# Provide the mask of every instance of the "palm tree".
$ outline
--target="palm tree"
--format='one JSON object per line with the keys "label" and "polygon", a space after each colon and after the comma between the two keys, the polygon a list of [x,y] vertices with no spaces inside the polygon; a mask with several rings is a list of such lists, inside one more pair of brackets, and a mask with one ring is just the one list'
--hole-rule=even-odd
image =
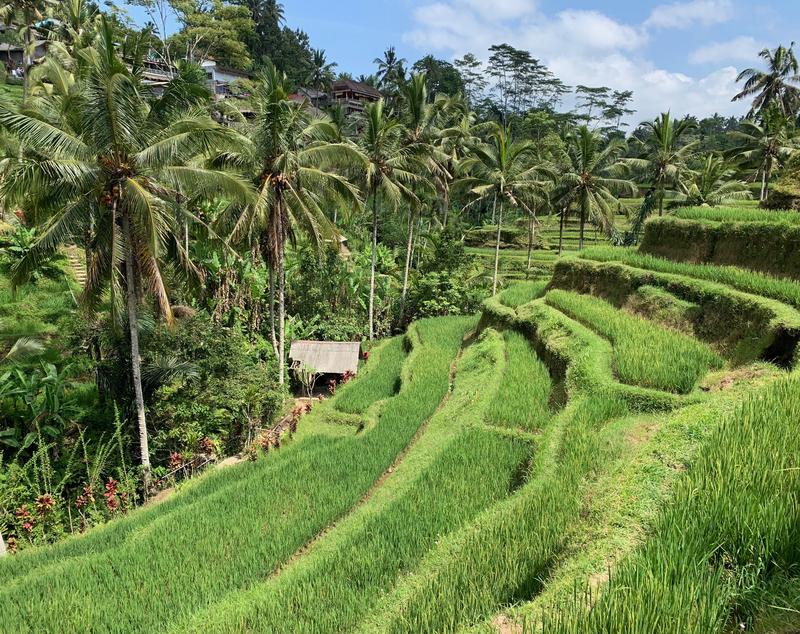
{"label": "palm tree", "polygon": [[647,132],[645,138],[639,141],[642,157],[626,159],[629,165],[644,172],[655,193],[658,204],[659,216],[663,215],[664,196],[668,189],[679,189],[683,178],[688,170],[687,164],[697,141],[682,143],[682,139],[695,128],[694,123],[687,118],[676,122],[667,111],[653,121],[646,121],[639,125]]}
{"label": "palm tree", "polygon": [[[426,74],[412,74],[410,80],[401,89],[404,125],[403,145],[420,161],[426,165],[426,177],[429,173],[444,179],[442,163],[446,158],[436,148],[433,143],[434,130],[433,126],[436,109],[428,100]],[[400,316],[401,322],[404,313],[410,267],[413,256],[415,215],[421,210],[415,205],[409,205],[407,242],[406,255],[401,293]],[[425,178],[421,178],[415,189],[430,189],[430,182]],[[421,191],[414,191],[418,196]]]}
{"label": "palm tree", "polygon": [[95,220],[90,261],[81,300],[88,309],[95,309],[106,297],[116,322],[128,321],[132,379],[145,485],[149,480],[150,463],[138,339],[139,306],[145,294],[154,298],[157,311],[169,321],[172,316],[169,298],[160,267],[168,250],[176,251],[186,261],[169,208],[180,191],[206,197],[221,195],[231,199],[248,198],[252,189],[236,176],[197,166],[192,160],[208,149],[238,141],[238,135],[214,122],[205,112],[193,111],[166,121],[154,121],[138,80],[114,51],[112,27],[103,19],[90,73],[81,82],[82,97],[71,102],[81,124],[78,130],[62,130],[36,114],[0,105],[0,123],[18,137],[27,150],[20,159],[10,164],[3,180],[2,194],[9,199],[39,205],[52,211],[39,239],[14,269],[13,282],[20,285],[39,264],[53,254],[63,243],[81,235],[90,218]]}
{"label": "palm tree", "polygon": [[405,77],[404,65],[406,60],[398,57],[394,46],[390,46],[384,53],[383,58],[375,58],[373,62],[378,68],[377,78],[379,87],[386,92],[393,93],[398,90]]}
{"label": "palm tree", "polygon": [[403,144],[403,126],[399,121],[386,113],[383,99],[366,105],[362,122],[363,130],[357,142],[366,162],[362,180],[366,198],[371,203],[372,221],[369,309],[369,339],[373,340],[375,333],[375,277],[379,212],[384,204],[396,213],[401,201],[416,207],[421,204],[414,188],[424,184],[426,163],[416,155],[414,150]]}
{"label": "palm tree", "polygon": [[54,5],[53,0],[10,0],[4,4],[0,6],[0,16],[5,24],[10,26],[17,20],[21,20],[20,32],[23,38],[23,103],[27,102],[29,83],[29,73],[33,64],[32,55],[34,47],[34,23],[43,19],[49,7]]}
{"label": "palm tree", "polygon": [[567,159],[564,170],[559,174],[559,181],[553,196],[563,215],[570,205],[577,205],[580,213],[580,229],[579,248],[583,249],[585,223],[587,219],[610,233],[613,226],[613,217],[621,203],[614,194],[621,193],[635,194],[636,186],[630,181],[619,177],[626,172],[626,165],[620,157],[626,147],[620,139],[613,139],[603,146],[600,136],[584,125],[573,131],[567,138]]}
{"label": "palm tree", "polygon": [[760,202],[768,200],[770,181],[774,170],[779,168],[790,158],[796,155],[800,149],[800,134],[791,120],[784,116],[777,106],[773,104],[762,113],[762,123],[747,121],[742,122],[738,130],[731,135],[740,141],[740,145],[732,152],[756,168],[756,175],[761,177]]}
{"label": "palm tree", "polygon": [[544,178],[550,173],[545,166],[536,162],[535,145],[530,141],[514,141],[511,137],[508,129],[495,124],[489,135],[489,142],[473,146],[471,155],[461,161],[458,170],[463,175],[453,186],[467,190],[475,196],[471,204],[491,203],[494,216],[498,206],[494,269],[493,278],[493,294],[497,293],[500,248],[504,209],[506,205],[532,213],[528,204],[541,190],[545,183]]}
{"label": "palm tree", "polygon": [[744,69],[737,77],[737,82],[744,81],[743,89],[733,97],[733,101],[754,97],[747,118],[760,118],[770,105],[775,103],[785,117],[796,115],[800,99],[800,90],[796,85],[800,80],[800,67],[794,52],[794,42],[787,48],[781,45],[773,50],[765,48],[758,55],[767,63],[767,72],[753,68]]}
{"label": "palm tree", "polygon": [[752,195],[746,184],[735,179],[735,171],[724,158],[710,153],[704,159],[701,167],[696,174],[692,183],[688,189],[687,202],[696,205],[702,205],[717,206],[725,201],[751,199]]}
{"label": "palm tree", "polygon": [[[279,362],[279,384],[285,383],[285,254],[287,241],[294,241],[298,232],[304,233],[319,250],[337,235],[323,208],[344,198],[355,207],[362,205],[357,190],[342,176],[334,171],[334,166],[345,161],[361,163],[361,154],[349,143],[331,143],[326,140],[336,136],[335,127],[326,119],[315,119],[303,105],[289,100],[287,77],[270,64],[266,69],[251,99],[256,115],[254,126],[247,141],[235,152],[229,151],[217,157],[216,163],[234,166],[254,175],[257,196],[250,204],[231,210],[237,214],[231,232],[233,239],[257,246],[263,259],[270,267],[270,312],[274,350]],[[275,283],[277,279],[278,331],[275,335]]]}
{"label": "palm tree", "polygon": [[334,80],[334,68],[338,65],[334,62],[328,62],[326,58],[326,52],[322,49],[313,49],[312,53],[311,68],[307,80],[310,87],[322,91],[326,90]]}

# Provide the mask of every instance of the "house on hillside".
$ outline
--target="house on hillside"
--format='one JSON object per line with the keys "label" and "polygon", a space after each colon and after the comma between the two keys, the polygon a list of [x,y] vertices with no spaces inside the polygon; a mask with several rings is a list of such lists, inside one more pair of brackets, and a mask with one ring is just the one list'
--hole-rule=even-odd
{"label": "house on hillside", "polygon": [[223,99],[231,95],[230,85],[236,81],[244,79],[253,79],[253,74],[247,72],[218,65],[216,60],[203,60],[200,64],[205,70],[209,88],[216,100]]}
{"label": "house on hillside", "polygon": [[376,88],[367,84],[347,79],[342,79],[334,82],[332,86],[331,95],[332,102],[342,105],[344,107],[346,114],[358,114],[363,112],[365,103],[378,101],[382,95]]}
{"label": "house on hillside", "polygon": [[330,104],[330,95],[326,92],[310,88],[305,88],[301,87],[296,92],[289,95],[289,99],[296,102],[306,102],[319,111],[326,109]]}
{"label": "house on hillside", "polygon": [[[11,43],[0,43],[0,61],[9,69],[22,67],[24,62],[24,46]],[[45,55],[48,43],[46,40],[38,39],[34,41],[34,47],[32,57],[32,61],[36,63],[42,60]]]}

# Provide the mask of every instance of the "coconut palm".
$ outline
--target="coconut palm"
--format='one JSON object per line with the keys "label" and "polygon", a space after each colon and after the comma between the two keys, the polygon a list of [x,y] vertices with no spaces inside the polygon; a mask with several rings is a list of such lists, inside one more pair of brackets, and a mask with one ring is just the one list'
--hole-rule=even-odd
{"label": "coconut palm", "polygon": [[604,145],[599,135],[583,125],[569,134],[567,140],[566,160],[553,196],[558,208],[565,210],[573,205],[577,206],[580,216],[580,227],[579,248],[583,249],[585,225],[587,219],[609,234],[613,226],[613,218],[621,203],[615,195],[622,193],[633,195],[637,191],[635,186],[630,180],[619,178],[627,172],[627,166],[620,157],[626,146],[620,139],[613,139]]}
{"label": "coconut palm", "polygon": [[715,206],[727,201],[751,199],[752,195],[745,183],[735,179],[735,171],[724,158],[710,153],[704,159],[700,168],[694,176],[693,183],[688,187],[687,202],[696,205],[704,205]]}
{"label": "coconut palm", "polygon": [[414,189],[425,185],[426,161],[419,156],[417,151],[404,145],[404,131],[401,123],[386,113],[383,99],[366,106],[361,124],[364,130],[357,141],[366,164],[361,178],[365,196],[371,205],[372,214],[371,263],[370,269],[369,318],[368,328],[370,341],[375,337],[375,277],[379,213],[387,207],[395,213],[402,202],[416,207],[421,203]]}
{"label": "coconut palm", "polygon": [[[426,73],[412,74],[410,79],[401,89],[403,123],[404,123],[403,145],[420,161],[426,165],[426,176],[431,175],[442,181],[447,178],[443,164],[447,158],[434,145],[435,136],[434,121],[437,110],[428,100]],[[401,293],[400,314],[401,322],[404,313],[410,267],[413,256],[415,218],[421,210],[415,205],[409,205],[407,241],[406,255]],[[421,189],[432,190],[430,181],[426,177],[417,183],[415,192],[419,197]]]}
{"label": "coconut palm", "polygon": [[800,134],[792,121],[785,117],[775,104],[766,109],[762,115],[762,122],[745,121],[741,123],[738,130],[731,135],[740,142],[738,147],[733,150],[734,154],[755,168],[757,177],[761,178],[760,202],[768,200],[770,182],[773,172],[800,151]]}
{"label": "coconut palm", "polygon": [[326,90],[330,86],[334,79],[334,68],[338,65],[334,62],[327,62],[325,49],[314,49],[312,53],[311,68],[307,80],[308,85],[312,88],[322,91]]}
{"label": "coconut palm", "polygon": [[765,48],[758,54],[767,64],[767,71],[751,68],[743,70],[737,77],[737,82],[745,81],[741,91],[733,97],[733,101],[752,97],[753,99],[748,118],[759,118],[774,103],[785,117],[795,115],[800,104],[800,89],[797,85],[800,81],[800,67],[794,52],[794,41],[788,48],[781,45],[773,50]]}
{"label": "coconut palm", "polygon": [[54,0],[10,0],[0,5],[0,18],[6,25],[10,26],[16,23],[20,24],[19,30],[23,40],[23,103],[27,102],[29,83],[29,76],[33,61],[32,57],[34,46],[34,24],[44,18],[49,8],[55,5]]}
{"label": "coconut palm", "polygon": [[[294,241],[297,233],[303,233],[319,250],[336,237],[336,230],[324,213],[325,206],[345,200],[352,206],[361,206],[357,189],[333,169],[336,165],[346,161],[360,163],[361,154],[348,142],[332,143],[326,140],[336,136],[335,127],[326,119],[315,119],[304,105],[290,100],[287,77],[272,65],[268,65],[251,99],[256,115],[254,124],[246,142],[234,152],[228,151],[217,158],[215,163],[233,166],[254,176],[257,196],[249,205],[231,208],[235,218],[226,215],[225,220],[232,222],[231,235],[234,240],[258,246],[261,256],[270,267],[270,310],[274,350],[279,361],[279,383],[285,383],[285,253],[287,242]],[[277,336],[275,332],[275,284],[277,280]]]}
{"label": "coconut palm", "polygon": [[179,191],[201,196],[221,195],[230,199],[247,198],[252,189],[238,177],[198,166],[192,160],[211,148],[239,141],[235,133],[218,125],[204,112],[189,112],[166,121],[154,121],[137,76],[131,73],[115,51],[111,26],[102,20],[97,48],[93,49],[91,70],[81,82],[82,98],[73,100],[80,129],[60,129],[35,113],[0,105],[0,124],[18,137],[26,150],[18,161],[9,162],[2,183],[2,193],[7,199],[48,209],[50,214],[36,243],[14,269],[13,282],[20,285],[41,262],[52,255],[63,243],[82,235],[90,219],[95,220],[90,261],[81,300],[88,309],[94,309],[107,300],[116,322],[128,321],[132,379],[144,477],[147,482],[150,466],[138,337],[139,307],[146,294],[153,299],[158,312],[169,321],[172,316],[168,292],[161,274],[161,265],[168,251],[177,252],[184,262],[188,261],[175,234],[174,216],[169,210]]}
{"label": "coconut palm", "polygon": [[659,215],[663,215],[664,200],[666,191],[672,189],[680,190],[682,181],[689,170],[687,164],[698,141],[682,142],[686,135],[693,131],[695,124],[688,119],[677,121],[671,117],[671,113],[665,112],[653,121],[647,121],[640,124],[646,134],[645,138],[639,141],[641,157],[626,159],[629,165],[642,172],[654,191],[658,204]]}
{"label": "coconut palm", "polygon": [[511,138],[508,129],[495,124],[490,132],[488,142],[474,145],[469,156],[459,162],[458,173],[462,175],[453,187],[468,191],[475,197],[470,204],[492,204],[493,216],[498,210],[493,281],[493,294],[497,292],[500,247],[504,213],[506,205],[531,213],[529,204],[538,194],[545,185],[549,172],[545,166],[537,161],[534,143],[527,141],[516,141]]}
{"label": "coconut palm", "polygon": [[379,87],[386,92],[393,93],[397,91],[405,78],[405,70],[404,65],[406,60],[398,57],[394,46],[390,46],[384,53],[383,58],[375,58],[373,62],[378,68],[377,78]]}

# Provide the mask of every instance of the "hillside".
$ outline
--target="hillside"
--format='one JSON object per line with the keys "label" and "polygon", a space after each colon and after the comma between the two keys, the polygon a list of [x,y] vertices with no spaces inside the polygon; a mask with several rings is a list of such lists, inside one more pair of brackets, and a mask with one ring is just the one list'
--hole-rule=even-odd
{"label": "hillside", "polygon": [[[550,278],[516,283],[486,301],[481,317],[442,317],[416,321],[405,334],[378,343],[362,374],[301,418],[297,429],[256,460],[197,478],[165,501],[56,544],[0,559],[0,631],[17,632],[95,632],[483,632],[732,632],[790,632],[800,628],[800,427],[800,379],[796,370],[800,340],[800,282],[751,270],[745,253],[738,266],[682,257],[688,239],[699,249],[695,231],[684,231],[679,245],[663,230],[662,252],[596,246],[559,258],[535,254]],[[753,210],[737,218],[738,230],[785,233],[787,225]],[[649,232],[669,222],[720,222],[689,211],[648,223]],[[526,263],[524,251],[506,256]]]}

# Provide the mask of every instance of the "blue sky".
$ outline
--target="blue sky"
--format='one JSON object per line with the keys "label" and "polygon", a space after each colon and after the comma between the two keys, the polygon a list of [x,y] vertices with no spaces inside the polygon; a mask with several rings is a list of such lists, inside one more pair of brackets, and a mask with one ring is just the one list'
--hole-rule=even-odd
{"label": "blue sky", "polygon": [[800,0],[478,0],[341,0],[284,0],[287,24],[306,30],[314,47],[325,49],[330,59],[338,62],[340,68],[356,75],[374,71],[372,60],[392,43],[410,63],[429,52],[448,60],[469,51],[484,59],[488,45],[504,41],[529,51],[549,65],[567,84],[608,85],[616,89],[634,89],[637,118],[649,117],[666,108],[680,114],[741,114],[747,107],[730,103],[738,70],[758,63],[756,53],[763,47],[790,42],[800,24]]}

